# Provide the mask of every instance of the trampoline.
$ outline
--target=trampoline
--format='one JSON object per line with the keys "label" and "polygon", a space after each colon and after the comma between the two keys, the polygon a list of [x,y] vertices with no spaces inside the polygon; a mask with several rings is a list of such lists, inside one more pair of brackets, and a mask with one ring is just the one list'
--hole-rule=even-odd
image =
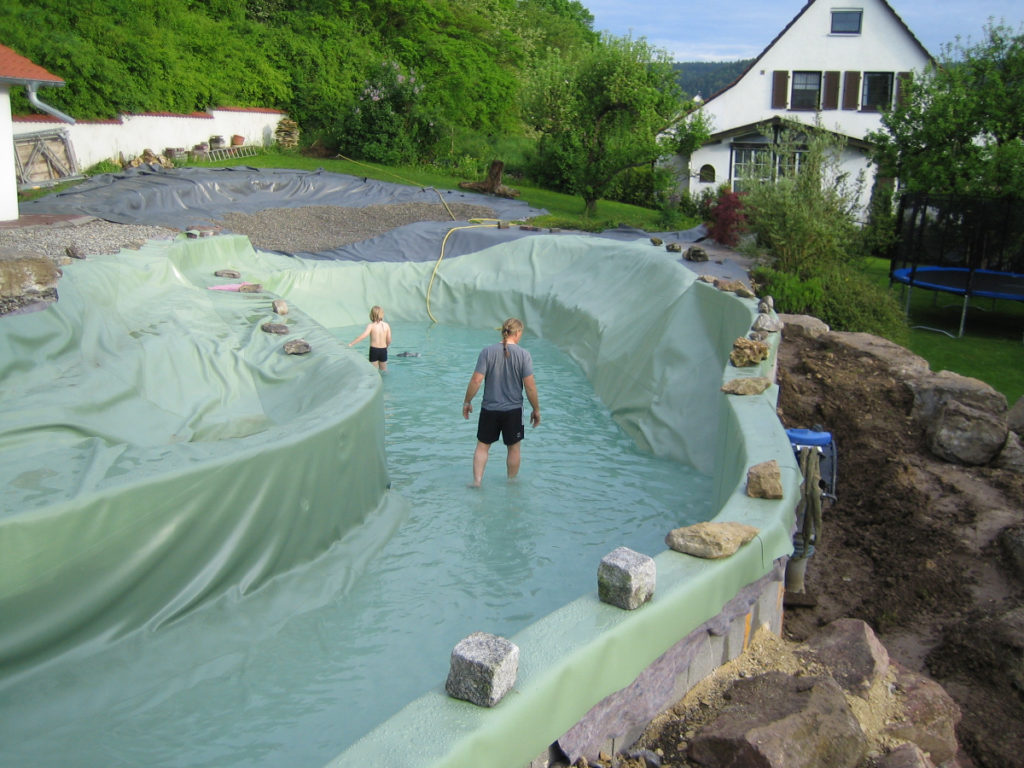
{"label": "trampoline", "polygon": [[[908,286],[905,309],[909,317],[911,289],[915,287],[962,297],[960,321],[957,337],[964,335],[968,308],[972,298],[999,300],[1024,301],[1024,230],[1022,226],[1024,203],[1015,197],[988,198],[947,195],[911,194],[901,198],[896,221],[896,240],[891,253],[890,281]],[[950,332],[926,327],[953,337]]]}
{"label": "trampoline", "polygon": [[[1024,301],[1024,274],[1009,273],[980,269],[976,270],[960,267],[917,266],[897,269],[892,272],[891,279],[910,288],[917,287],[932,291],[952,294],[963,297],[958,337],[962,337],[965,331],[967,310],[972,297],[1000,300]],[[909,315],[911,291],[907,290],[906,307]]]}

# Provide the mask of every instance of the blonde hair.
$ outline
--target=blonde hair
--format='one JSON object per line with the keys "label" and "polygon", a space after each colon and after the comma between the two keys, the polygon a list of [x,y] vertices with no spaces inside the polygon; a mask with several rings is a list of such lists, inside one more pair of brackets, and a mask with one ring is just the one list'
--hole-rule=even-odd
{"label": "blonde hair", "polygon": [[370,310],[370,314],[369,315],[371,322],[380,322],[383,318],[383,311],[382,307],[378,305],[374,305]]}
{"label": "blonde hair", "polygon": [[501,329],[502,341],[505,357],[509,357],[508,346],[508,339],[522,332],[524,328],[522,321],[517,318],[512,317],[505,320]]}

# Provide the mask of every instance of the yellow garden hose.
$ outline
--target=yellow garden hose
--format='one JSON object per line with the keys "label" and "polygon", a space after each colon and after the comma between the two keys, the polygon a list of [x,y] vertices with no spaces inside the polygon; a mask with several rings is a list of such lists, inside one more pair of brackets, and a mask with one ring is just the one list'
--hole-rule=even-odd
{"label": "yellow garden hose", "polygon": [[430,299],[432,287],[434,280],[445,254],[445,248],[448,239],[453,232],[460,230],[475,228],[494,227],[498,227],[498,220],[484,219],[475,219],[471,221],[477,222],[486,221],[495,223],[474,223],[449,229],[442,242],[439,257],[434,266],[428,286],[426,294],[426,307],[428,315],[433,323],[437,323],[436,319],[431,312],[430,303]]}

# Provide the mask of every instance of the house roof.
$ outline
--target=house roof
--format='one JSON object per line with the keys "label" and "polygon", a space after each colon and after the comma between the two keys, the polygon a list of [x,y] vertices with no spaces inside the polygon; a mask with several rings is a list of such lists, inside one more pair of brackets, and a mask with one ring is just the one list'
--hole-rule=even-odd
{"label": "house roof", "polygon": [[[816,0],[809,0],[806,4],[786,26],[744,70],[738,77],[726,86],[706,99],[705,104],[711,101],[728,90],[741,81],[793,26],[808,10]],[[906,32],[909,37],[914,43],[929,60],[934,59],[931,55],[906,24],[886,0],[880,0],[881,4],[893,17]]]}
{"label": "house roof", "polygon": [[66,82],[61,78],[56,76],[4,45],[0,45],[0,82],[5,82],[18,84],[33,83],[56,86],[63,86]]}

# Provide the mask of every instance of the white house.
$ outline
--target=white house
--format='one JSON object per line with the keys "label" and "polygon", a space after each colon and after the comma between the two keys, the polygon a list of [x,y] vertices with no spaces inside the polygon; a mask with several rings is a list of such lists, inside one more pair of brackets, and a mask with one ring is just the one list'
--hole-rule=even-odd
{"label": "white house", "polygon": [[36,91],[39,86],[64,86],[64,80],[52,74],[6,46],[0,45],[0,221],[17,220],[19,216],[17,193],[16,166],[13,136],[13,127],[10,105],[10,90],[12,86],[25,86],[30,102],[35,106],[63,120],[74,122],[70,118],[39,101]]}
{"label": "white house", "polygon": [[702,108],[713,131],[708,142],[683,161],[692,196],[727,183],[734,189],[741,188],[745,167],[767,149],[764,128],[787,120],[813,125],[818,119],[823,127],[845,138],[846,145],[841,168],[854,176],[863,170],[867,181],[862,206],[867,204],[874,172],[867,159],[866,134],[881,127],[881,111],[899,99],[902,79],[923,70],[933,59],[886,0],[809,0],[798,14],[733,83],[707,99]]}

